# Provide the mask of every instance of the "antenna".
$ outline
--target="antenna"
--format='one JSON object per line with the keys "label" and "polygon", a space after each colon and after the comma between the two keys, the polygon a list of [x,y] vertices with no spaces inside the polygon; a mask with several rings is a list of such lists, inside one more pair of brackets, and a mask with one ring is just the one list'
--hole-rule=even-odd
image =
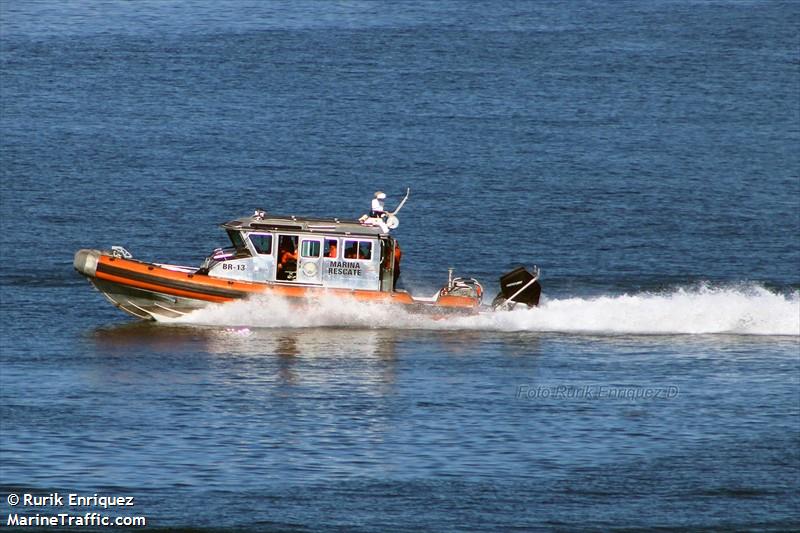
{"label": "antenna", "polygon": [[390,213],[390,215],[395,216],[402,208],[406,202],[410,194],[410,188],[407,188],[407,191],[405,196],[401,202],[398,206],[394,211]]}

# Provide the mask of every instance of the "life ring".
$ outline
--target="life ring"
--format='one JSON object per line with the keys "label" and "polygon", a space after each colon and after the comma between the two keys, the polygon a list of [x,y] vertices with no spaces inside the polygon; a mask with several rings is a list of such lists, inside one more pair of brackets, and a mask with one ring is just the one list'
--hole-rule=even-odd
{"label": "life ring", "polygon": [[305,263],[302,268],[304,274],[308,277],[314,277],[319,269],[315,263]]}

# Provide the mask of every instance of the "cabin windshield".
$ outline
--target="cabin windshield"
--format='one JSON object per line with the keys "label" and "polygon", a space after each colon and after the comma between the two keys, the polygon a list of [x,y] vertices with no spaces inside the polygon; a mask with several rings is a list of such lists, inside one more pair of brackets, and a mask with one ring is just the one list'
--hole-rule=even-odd
{"label": "cabin windshield", "polygon": [[243,239],[240,232],[232,230],[226,230],[227,233],[232,244],[236,249],[237,251],[245,249],[246,250],[247,248]]}

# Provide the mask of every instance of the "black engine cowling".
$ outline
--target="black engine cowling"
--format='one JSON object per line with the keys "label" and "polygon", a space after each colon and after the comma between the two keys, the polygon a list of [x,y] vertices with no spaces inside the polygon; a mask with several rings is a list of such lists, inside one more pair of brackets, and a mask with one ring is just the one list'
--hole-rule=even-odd
{"label": "black engine cowling", "polygon": [[529,272],[525,267],[520,266],[500,277],[500,291],[492,303],[492,307],[496,309],[505,305],[512,309],[517,303],[522,303],[526,305],[530,308],[538,305],[541,293],[541,286],[538,281],[539,275],[538,267],[534,269],[534,273]]}

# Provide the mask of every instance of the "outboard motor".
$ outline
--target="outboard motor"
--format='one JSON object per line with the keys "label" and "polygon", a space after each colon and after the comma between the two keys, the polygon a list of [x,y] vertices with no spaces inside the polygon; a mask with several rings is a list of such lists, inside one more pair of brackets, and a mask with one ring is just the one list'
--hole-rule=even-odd
{"label": "outboard motor", "polygon": [[518,303],[524,303],[530,308],[538,305],[541,292],[541,286],[538,281],[540,271],[537,266],[533,268],[533,273],[529,272],[525,267],[520,266],[500,277],[500,291],[492,303],[492,308],[496,310],[505,307],[512,309]]}

